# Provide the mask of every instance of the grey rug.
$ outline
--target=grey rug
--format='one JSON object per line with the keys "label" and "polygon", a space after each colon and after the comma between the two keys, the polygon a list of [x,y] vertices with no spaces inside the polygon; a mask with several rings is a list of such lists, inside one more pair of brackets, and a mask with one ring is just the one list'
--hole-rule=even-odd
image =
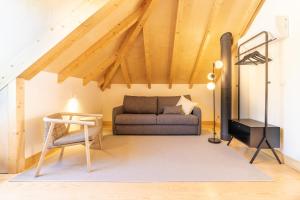
{"label": "grey rug", "polygon": [[83,146],[72,147],[66,148],[64,157],[62,161],[58,162],[58,155],[47,160],[41,171],[41,176],[37,178],[34,177],[34,168],[14,177],[11,181],[80,181],[117,182],[191,182],[214,181],[270,181],[271,179],[259,170],[254,165],[250,165],[248,161],[224,143],[217,145],[211,144],[207,142],[207,136],[106,136],[104,139],[104,150],[100,151],[92,150],[92,164],[93,170],[90,174],[86,172],[86,167],[84,150]]}

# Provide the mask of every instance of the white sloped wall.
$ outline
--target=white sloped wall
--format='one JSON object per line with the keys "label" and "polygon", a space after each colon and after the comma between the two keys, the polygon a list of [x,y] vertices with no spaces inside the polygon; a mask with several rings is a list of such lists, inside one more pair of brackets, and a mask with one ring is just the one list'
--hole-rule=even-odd
{"label": "white sloped wall", "polygon": [[[41,1],[37,0],[2,0],[0,8],[0,22],[1,26],[0,37],[0,128],[0,173],[7,173],[8,157],[9,115],[8,105],[9,107],[9,94],[15,92],[10,85],[14,83],[16,77],[26,68],[74,29],[81,23],[103,6],[109,0],[45,0]],[[42,139],[40,127],[40,122],[44,114],[50,112],[55,112],[63,110],[63,107],[50,107],[50,109],[42,110],[38,113],[32,111],[34,105],[29,102],[25,109],[29,112],[33,112],[31,116],[28,112],[26,118],[29,117],[25,124],[26,128],[26,137],[32,138],[26,144],[26,157],[30,156],[39,151]],[[60,88],[60,93],[48,94],[48,100],[54,99],[65,90],[67,86],[63,85]],[[96,86],[92,86],[86,90],[95,94],[99,91]],[[97,106],[92,106],[81,111],[98,111]],[[26,89],[31,89],[30,83],[26,83]],[[78,85],[82,84],[80,80],[74,81]],[[35,134],[39,136],[35,139],[31,140]],[[33,89],[30,93],[40,92]],[[38,128],[32,128],[31,124],[35,125]],[[95,105],[88,102],[84,102],[89,105]],[[40,89],[47,89],[47,87],[40,87]],[[51,81],[48,85],[53,86]],[[44,98],[38,97],[41,101]],[[47,86],[47,83],[41,85]],[[45,104],[43,108],[47,108]]]}
{"label": "white sloped wall", "polygon": [[[279,39],[270,44],[270,57],[274,60],[270,62],[269,71],[269,78],[271,82],[269,89],[269,123],[282,127],[282,151],[287,157],[288,161],[293,160],[292,162],[296,161],[300,161],[300,153],[299,142],[300,138],[299,129],[300,97],[299,87],[300,85],[299,79],[300,69],[299,51],[300,37],[300,17],[299,12],[300,2],[296,0],[267,0],[244,39],[263,30],[269,31]],[[248,104],[244,104],[243,109],[248,109],[249,117],[259,120],[263,120],[264,114],[264,70],[263,66],[254,67],[252,65],[248,70],[248,84],[242,85],[242,89],[248,88]],[[288,37],[283,37],[284,29],[277,19],[285,16],[288,20]],[[298,169],[300,169],[300,162],[298,162]]]}
{"label": "white sloped wall", "polygon": [[45,0],[41,1],[35,0],[14,0],[6,1],[2,0],[0,8],[0,22],[1,26],[0,37],[0,90],[12,80],[52,47],[80,24],[104,5],[109,0]]}

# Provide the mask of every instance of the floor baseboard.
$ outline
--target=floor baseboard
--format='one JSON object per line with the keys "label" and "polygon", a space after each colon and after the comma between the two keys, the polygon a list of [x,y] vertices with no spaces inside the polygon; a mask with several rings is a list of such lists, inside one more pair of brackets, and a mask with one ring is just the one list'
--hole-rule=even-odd
{"label": "floor baseboard", "polygon": [[[26,157],[25,164],[25,169],[28,169],[37,164],[41,155],[41,152],[39,152],[35,154],[27,158]],[[59,150],[57,149],[50,149],[47,154],[46,157],[50,156],[57,152]]]}
{"label": "floor baseboard", "polygon": [[[300,162],[284,154],[279,150],[275,150],[278,155],[280,155],[280,158],[283,163],[296,170],[300,172]],[[263,149],[265,150],[262,150],[263,153],[269,156],[274,158],[274,157],[273,153],[269,150]]]}

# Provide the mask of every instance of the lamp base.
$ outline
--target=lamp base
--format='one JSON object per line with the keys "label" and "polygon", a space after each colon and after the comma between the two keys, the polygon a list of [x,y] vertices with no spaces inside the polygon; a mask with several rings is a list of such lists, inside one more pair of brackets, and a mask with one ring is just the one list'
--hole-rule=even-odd
{"label": "lamp base", "polygon": [[215,144],[218,144],[222,142],[220,139],[216,138],[208,138],[208,142]]}

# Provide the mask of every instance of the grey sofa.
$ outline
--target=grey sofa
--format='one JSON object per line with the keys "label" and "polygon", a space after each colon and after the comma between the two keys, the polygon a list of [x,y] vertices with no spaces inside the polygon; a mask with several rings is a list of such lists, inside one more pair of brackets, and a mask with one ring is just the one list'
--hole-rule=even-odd
{"label": "grey sofa", "polygon": [[[123,105],[113,109],[112,118],[113,134],[122,135],[201,135],[201,112],[200,108],[196,107],[190,115],[176,114],[163,114],[164,107],[169,106],[176,106],[180,96],[160,97],[150,97],[128,96],[124,96]],[[186,95],[185,98],[191,99],[190,95]]]}

